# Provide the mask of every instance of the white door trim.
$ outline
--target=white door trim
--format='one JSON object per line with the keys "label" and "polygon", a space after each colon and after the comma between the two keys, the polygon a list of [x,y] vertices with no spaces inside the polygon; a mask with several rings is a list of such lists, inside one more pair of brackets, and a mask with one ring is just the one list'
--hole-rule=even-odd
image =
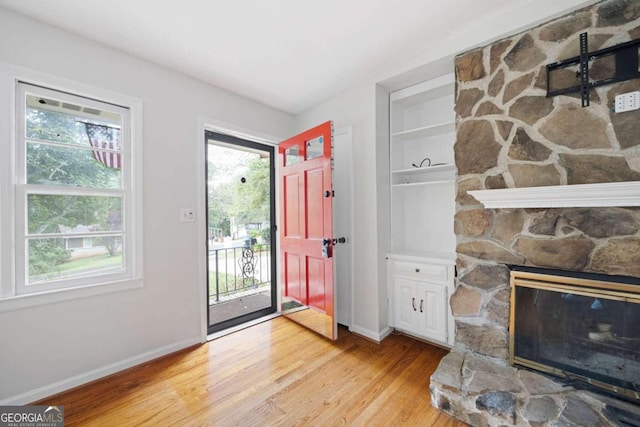
{"label": "white door trim", "polygon": [[[347,260],[347,271],[348,279],[343,293],[338,288],[334,294],[336,308],[335,313],[337,320],[342,320],[341,324],[345,324],[345,319],[338,319],[338,315],[340,311],[340,306],[345,303],[348,308],[346,315],[346,324],[350,331],[353,324],[354,303],[353,296],[354,270],[353,269],[354,249],[353,240],[354,233],[353,220],[353,149],[352,126],[348,125],[335,130],[334,135],[334,141],[339,136],[344,136],[343,141],[347,143],[347,147],[339,153],[346,158],[338,160],[337,155],[338,151],[337,144],[334,148],[334,163],[336,170],[339,165],[343,165],[344,173],[340,171],[339,176],[346,180],[345,188],[340,188],[342,184],[334,179],[333,184],[334,189],[338,195],[338,203],[343,199],[346,204],[345,208],[347,215],[346,236],[341,236],[337,233],[332,237],[347,237],[347,242],[345,243],[348,256]],[[337,267],[334,270],[334,282],[337,287],[340,284],[337,277]],[[334,204],[334,226],[336,223],[336,209]],[[338,295],[345,297],[346,301],[342,301],[338,299]],[[338,247],[336,253],[340,253],[342,248]],[[344,262],[340,259],[337,263]]]}

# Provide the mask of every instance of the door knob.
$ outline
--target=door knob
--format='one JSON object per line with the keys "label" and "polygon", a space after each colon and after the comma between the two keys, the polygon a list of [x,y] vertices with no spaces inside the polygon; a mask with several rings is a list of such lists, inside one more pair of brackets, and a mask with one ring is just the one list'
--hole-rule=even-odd
{"label": "door knob", "polygon": [[341,237],[339,238],[334,238],[333,241],[333,245],[335,245],[339,243],[346,243],[346,239],[345,237]]}
{"label": "door knob", "polygon": [[330,258],[332,257],[331,250],[331,246],[332,240],[325,237],[322,241],[322,256],[325,258]]}

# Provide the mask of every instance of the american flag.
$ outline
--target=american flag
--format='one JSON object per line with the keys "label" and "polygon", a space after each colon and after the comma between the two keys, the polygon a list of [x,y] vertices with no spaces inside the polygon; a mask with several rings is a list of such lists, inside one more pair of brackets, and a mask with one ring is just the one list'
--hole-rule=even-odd
{"label": "american flag", "polygon": [[107,167],[115,169],[120,169],[122,165],[121,140],[121,133],[120,129],[108,126],[89,123],[84,123],[89,141],[94,150],[92,150],[93,157],[98,161]]}

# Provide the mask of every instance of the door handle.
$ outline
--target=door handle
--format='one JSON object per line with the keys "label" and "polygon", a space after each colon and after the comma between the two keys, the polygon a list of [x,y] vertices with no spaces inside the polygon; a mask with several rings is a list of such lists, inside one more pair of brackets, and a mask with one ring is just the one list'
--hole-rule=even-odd
{"label": "door handle", "polygon": [[332,239],[325,238],[322,242],[322,257],[326,258],[330,258],[332,257],[331,248]]}
{"label": "door handle", "polygon": [[420,311],[422,314],[423,310],[423,302],[424,302],[422,298],[420,301]]}
{"label": "door handle", "polygon": [[414,310],[415,311],[416,311],[415,300],[415,298],[412,298],[412,306]]}
{"label": "door handle", "polygon": [[346,239],[345,237],[341,237],[339,238],[334,238],[333,241],[333,245],[335,245],[339,243],[346,243]]}

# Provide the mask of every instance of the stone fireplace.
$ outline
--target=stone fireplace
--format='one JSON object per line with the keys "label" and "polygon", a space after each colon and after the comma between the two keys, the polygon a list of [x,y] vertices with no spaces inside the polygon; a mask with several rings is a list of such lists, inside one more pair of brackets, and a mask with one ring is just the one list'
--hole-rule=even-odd
{"label": "stone fireplace", "polygon": [[[578,55],[580,33],[587,32],[590,51],[640,38],[640,3],[636,0],[607,0],[491,45],[462,54],[456,58],[456,133],[455,157],[458,171],[455,228],[457,239],[457,288],[450,302],[456,325],[456,345],[432,377],[431,387],[433,404],[453,416],[473,425],[623,425],[626,419],[640,419],[638,404],[626,403],[618,396],[611,397],[579,389],[546,375],[509,365],[509,325],[512,319],[510,265],[640,278],[640,208],[621,205],[602,207],[582,206],[487,209],[468,192],[476,190],[640,181],[640,110],[616,114],[611,111],[615,95],[640,89],[640,78],[591,90],[591,106],[582,109],[578,94],[546,98],[546,64]],[[592,64],[592,78],[610,73],[612,64],[605,60]],[[574,72],[556,74],[565,86],[578,81]]]}

